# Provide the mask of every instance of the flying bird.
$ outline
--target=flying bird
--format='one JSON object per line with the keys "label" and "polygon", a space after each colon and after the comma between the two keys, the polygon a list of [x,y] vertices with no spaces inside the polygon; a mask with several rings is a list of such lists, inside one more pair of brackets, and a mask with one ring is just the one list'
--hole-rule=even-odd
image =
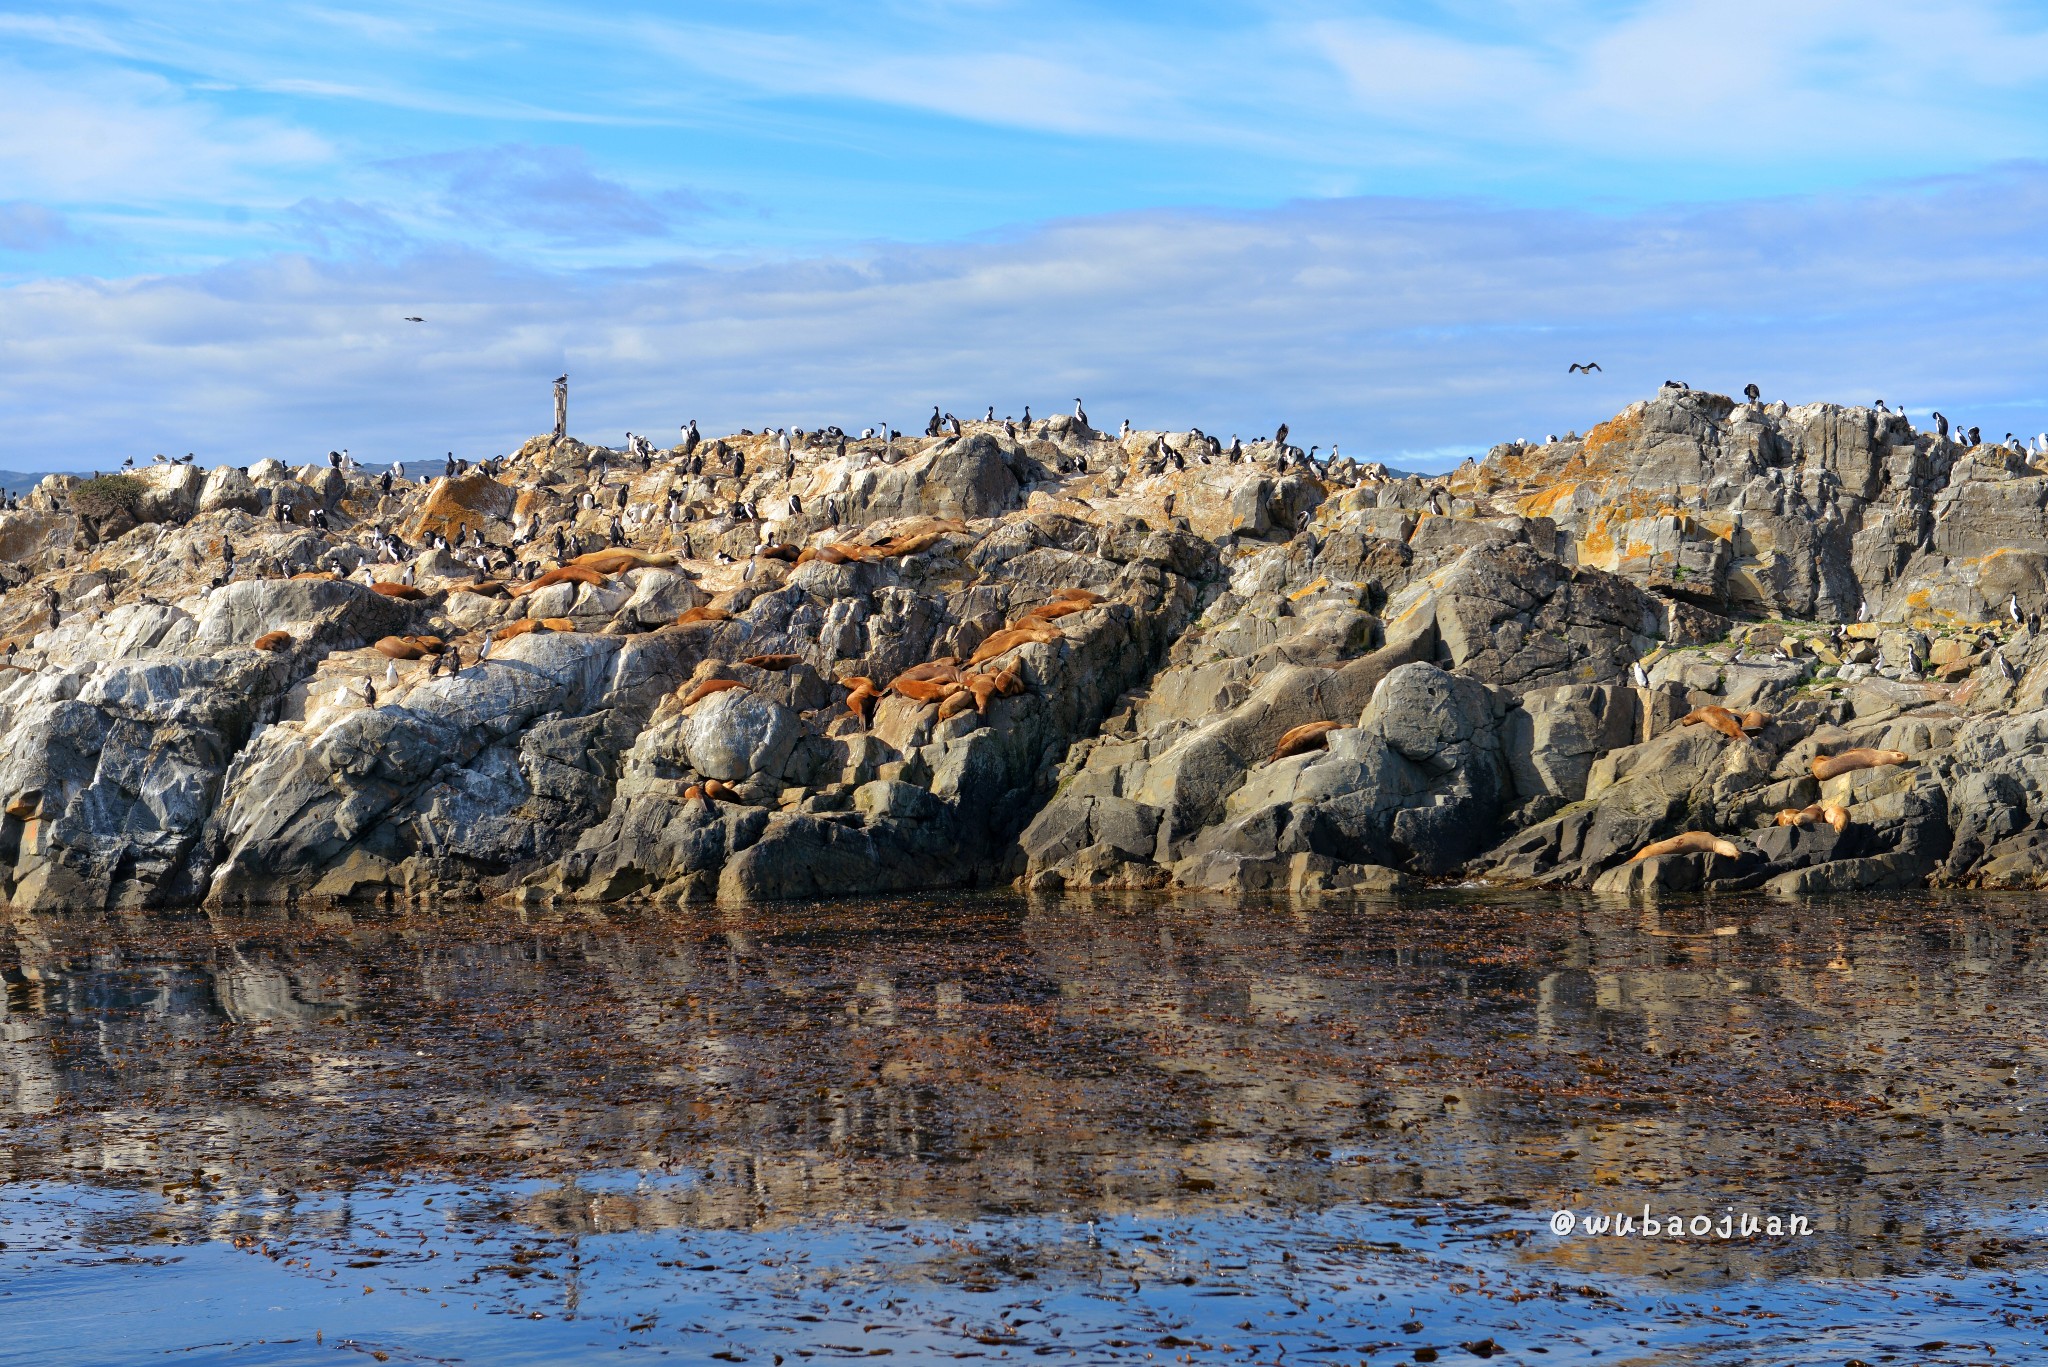
{"label": "flying bird", "polygon": [[405,316],[404,321],[415,323],[420,323],[424,321],[422,317],[416,316]]}
{"label": "flying bird", "polygon": [[1568,368],[1568,373],[1591,373],[1602,369],[1598,362],[1588,362],[1586,363],[1572,363]]}

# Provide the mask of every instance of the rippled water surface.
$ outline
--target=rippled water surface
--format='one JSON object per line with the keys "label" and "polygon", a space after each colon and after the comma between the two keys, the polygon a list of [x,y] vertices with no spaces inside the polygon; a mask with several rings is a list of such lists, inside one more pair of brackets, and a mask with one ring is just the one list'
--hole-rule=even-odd
{"label": "rippled water surface", "polygon": [[[44,1363],[746,1361],[1010,1359],[1098,1362],[1878,1363],[2048,1361],[2046,999],[2037,946],[2048,902],[1917,897],[1796,905],[1721,901],[1648,912],[1546,897],[1300,909],[1198,902],[929,900],[704,913],[619,909],[597,916],[17,917],[0,929],[0,1360]],[[1742,1216],[1781,1224],[1743,1238]]]}

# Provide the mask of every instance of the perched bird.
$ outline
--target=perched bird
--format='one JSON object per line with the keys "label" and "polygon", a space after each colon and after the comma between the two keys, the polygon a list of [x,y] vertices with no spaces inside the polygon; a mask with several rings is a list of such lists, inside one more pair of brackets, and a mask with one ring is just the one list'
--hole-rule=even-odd
{"label": "perched bird", "polygon": [[1744,394],[1746,399],[1753,404],[1760,402],[1761,395],[1759,387],[1752,382],[1744,386]]}
{"label": "perched bird", "polygon": [[1285,447],[1289,429],[1287,424],[1283,422],[1278,427],[1274,440],[1274,444],[1281,448]]}
{"label": "perched bird", "polygon": [[1075,401],[1075,418],[1083,429],[1089,429],[1088,420],[1081,399],[1077,397]]}
{"label": "perched bird", "polygon": [[479,664],[489,659],[491,654],[494,641],[494,637],[487,632],[476,658]]}
{"label": "perched bird", "polygon": [[2009,596],[2007,611],[2009,618],[2017,625],[2023,624],[2025,620],[2025,615],[2020,608],[2015,593]]}
{"label": "perched bird", "polygon": [[399,681],[395,660],[387,662],[387,668],[385,674],[385,685],[387,689],[395,687]]}
{"label": "perched bird", "polygon": [[1630,663],[1630,682],[1637,687],[1648,687],[1650,682],[1647,672],[1639,661]]}
{"label": "perched bird", "polygon": [[1950,428],[1948,420],[1941,412],[1935,411],[1931,415],[1935,423],[1937,436],[1944,439],[1948,437]]}
{"label": "perched bird", "polygon": [[1571,363],[1568,368],[1568,373],[1585,373],[1589,374],[1601,370],[1601,366],[1596,362],[1588,362],[1586,363]]}

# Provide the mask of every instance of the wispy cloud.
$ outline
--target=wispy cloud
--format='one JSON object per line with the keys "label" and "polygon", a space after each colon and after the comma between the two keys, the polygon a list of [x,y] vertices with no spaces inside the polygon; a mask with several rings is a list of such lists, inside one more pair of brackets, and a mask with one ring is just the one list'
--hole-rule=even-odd
{"label": "wispy cloud", "polygon": [[73,239],[74,235],[63,215],[43,205],[27,201],[0,202],[0,249],[23,252],[35,252]]}
{"label": "wispy cloud", "polygon": [[[1669,377],[1730,391],[1753,379],[1772,397],[1933,405],[1997,431],[2042,426],[2048,268],[2036,246],[2048,214],[2048,169],[2018,166],[1990,175],[1901,184],[1882,191],[1605,215],[1393,199],[1296,204],[1258,213],[1147,212],[1071,220],[998,241],[630,271],[541,272],[475,252],[416,247],[402,260],[276,258],[198,274],[110,283],[44,282],[0,291],[1,466],[48,462],[51,452],[193,450],[215,457],[293,456],[338,445],[377,456],[506,449],[548,421],[547,379],[566,365],[575,377],[571,426],[596,437],[669,430],[691,415],[715,427],[913,420],[935,403],[956,411],[1050,409],[1081,393],[1098,419],[1258,432],[1285,418],[1304,441],[1398,461],[1589,426]],[[1602,362],[1592,378],[1565,374],[1570,360]]]}
{"label": "wispy cloud", "polygon": [[597,174],[580,148],[512,144],[409,157],[385,163],[386,168],[432,189],[428,210],[445,223],[537,235],[558,243],[593,244],[669,236],[680,220],[704,213],[709,206],[691,191],[671,189],[644,194],[620,181]]}

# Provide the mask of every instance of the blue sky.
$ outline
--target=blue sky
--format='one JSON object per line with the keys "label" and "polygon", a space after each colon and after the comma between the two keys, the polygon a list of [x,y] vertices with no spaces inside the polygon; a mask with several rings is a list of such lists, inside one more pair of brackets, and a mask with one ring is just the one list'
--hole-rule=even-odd
{"label": "blue sky", "polygon": [[[1753,378],[1774,396],[1930,405],[1997,431],[2048,428],[2041,255],[2048,174],[2048,9],[1986,3],[1088,4],[965,0],[667,5],[27,4],[0,2],[0,467],[80,468],[165,449],[221,460],[305,459],[338,445],[374,459],[505,449],[548,422],[547,379],[572,370],[572,427],[596,439],[706,425],[919,423],[930,407],[1045,411],[1083,394],[1095,419],[1254,432],[1286,418],[1302,440],[1409,465],[1439,465],[1498,440],[1585,427],[1670,377],[1732,390]],[[1589,382],[1563,372],[1585,358],[1606,368]]]}

